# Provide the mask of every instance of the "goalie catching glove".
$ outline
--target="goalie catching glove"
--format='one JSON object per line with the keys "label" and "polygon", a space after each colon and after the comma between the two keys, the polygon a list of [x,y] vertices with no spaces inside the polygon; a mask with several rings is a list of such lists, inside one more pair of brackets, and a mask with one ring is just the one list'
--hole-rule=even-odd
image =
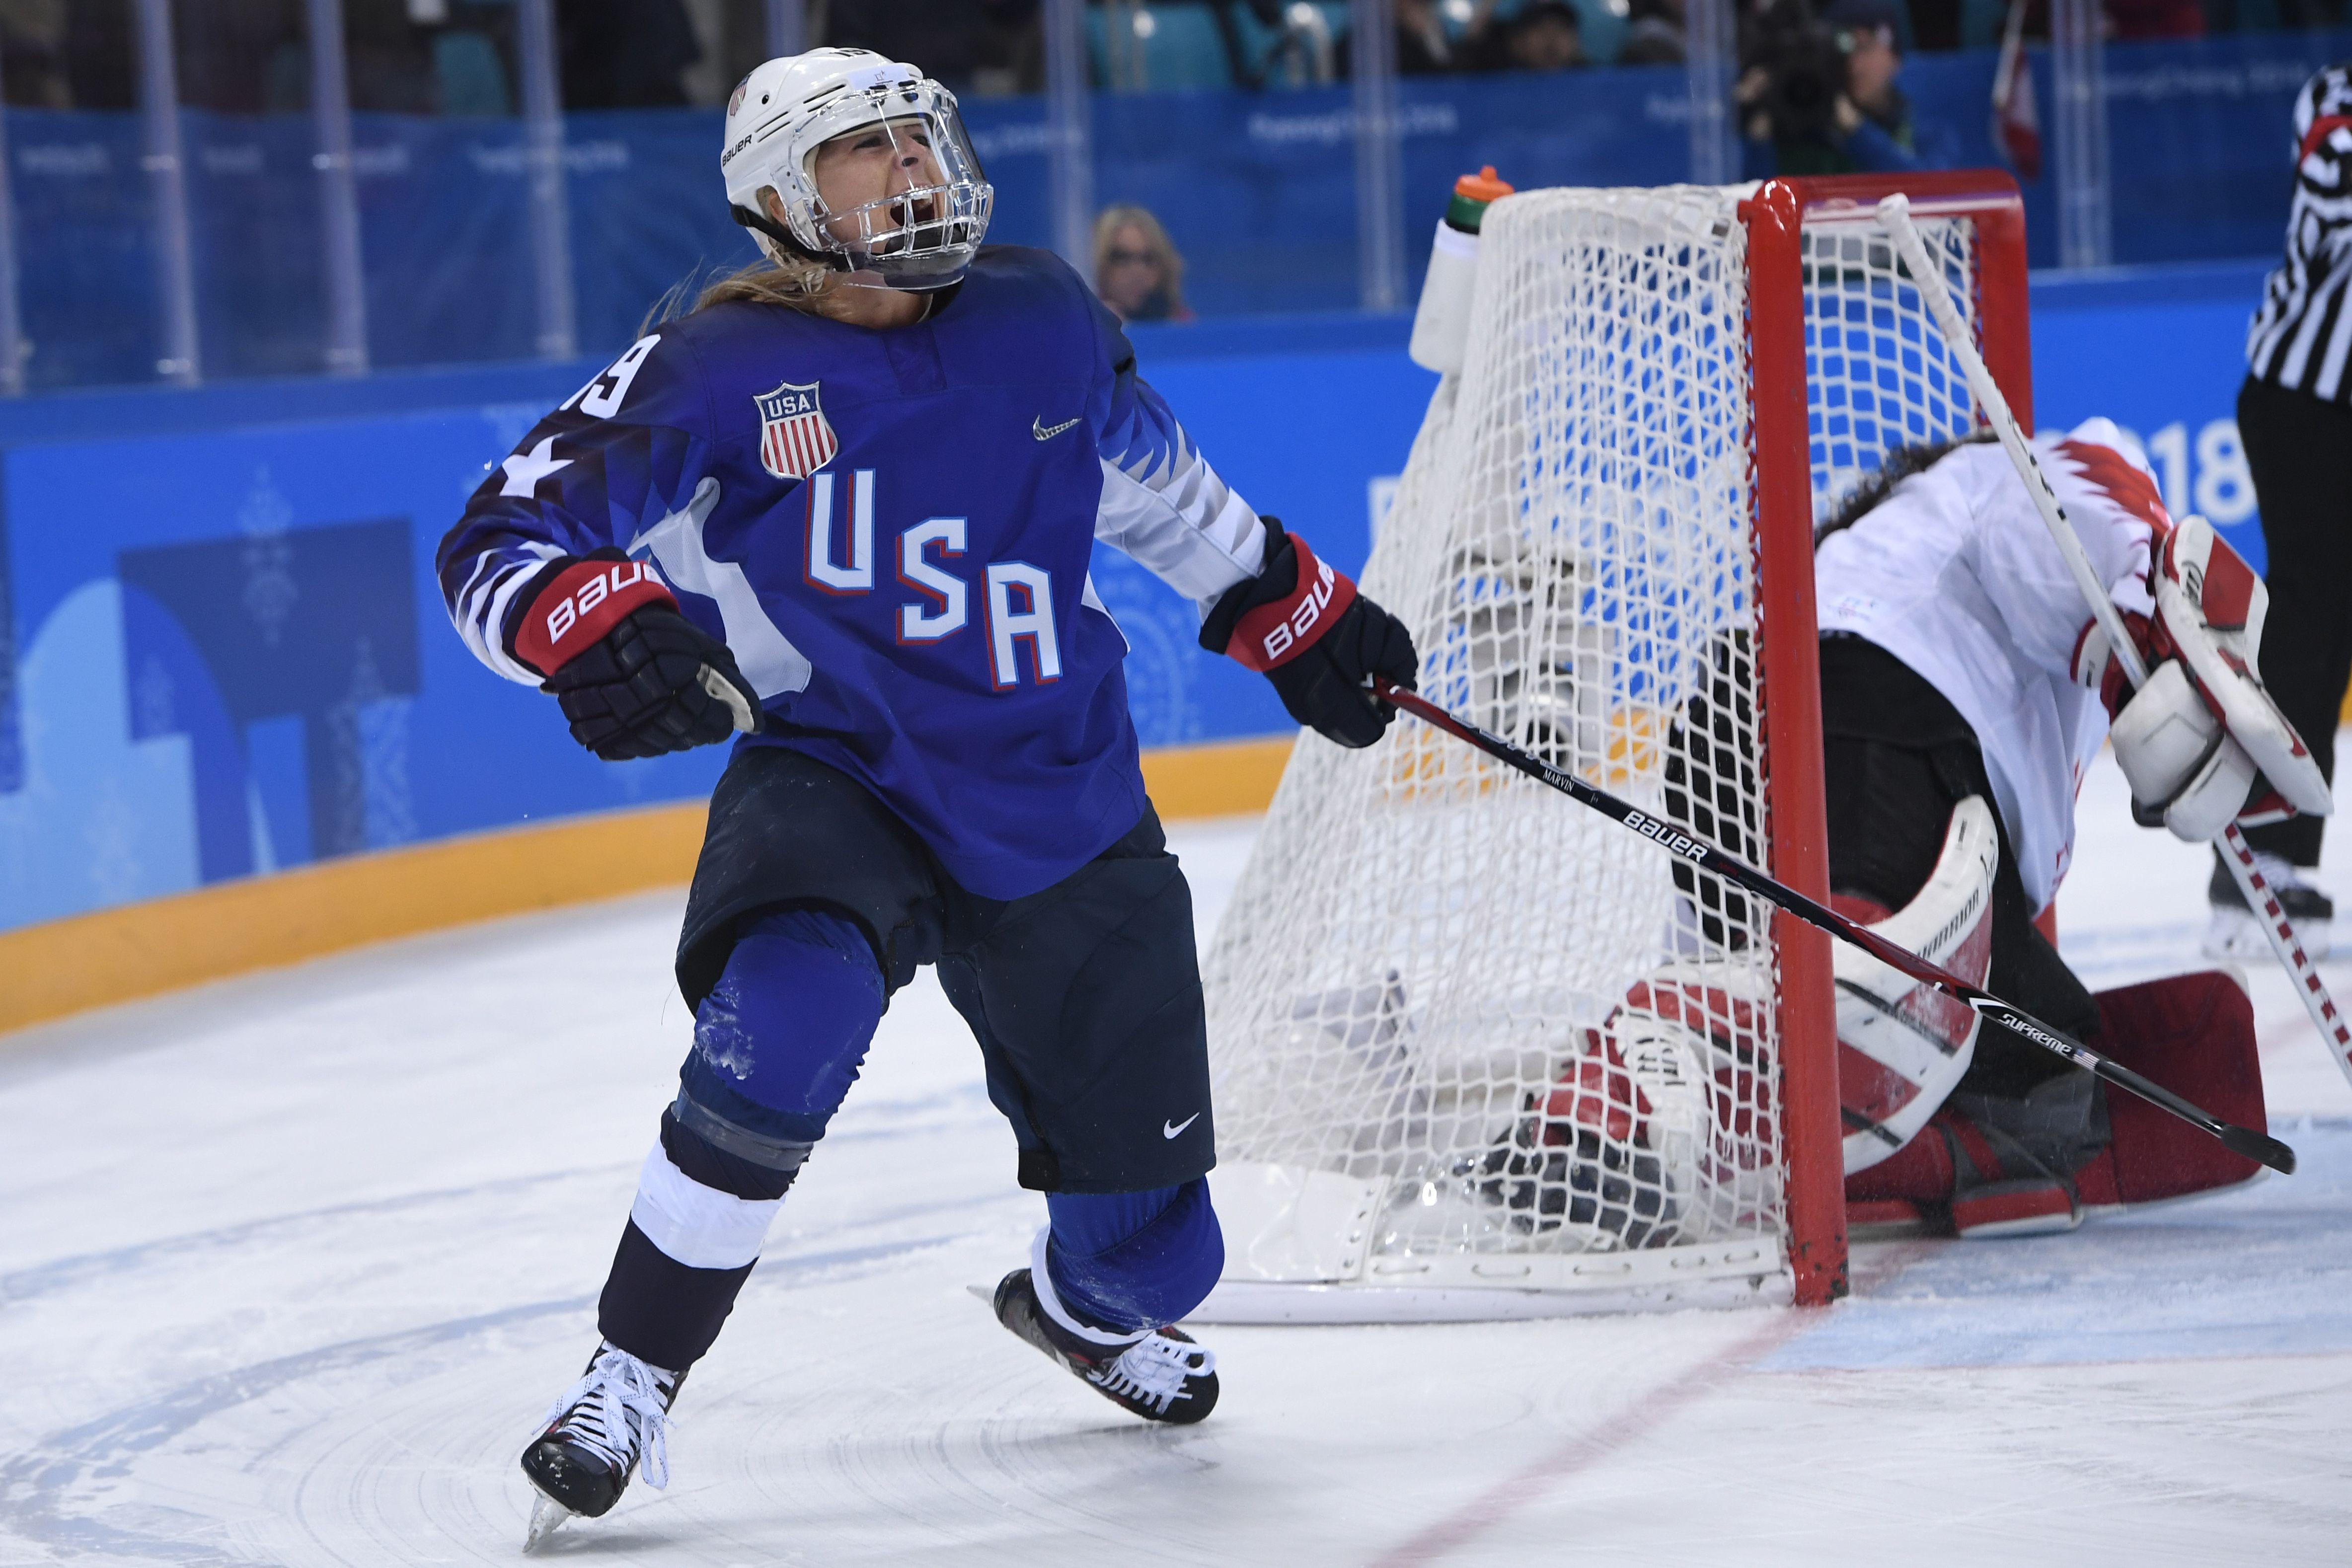
{"label": "goalie catching glove", "polygon": [[1318,559],[1304,541],[1270,517],[1263,519],[1266,535],[1261,573],[1227,590],[1209,613],[1200,633],[1201,645],[1266,674],[1292,718],[1338,744],[1353,749],[1378,742],[1394,714],[1393,706],[1373,697],[1369,678],[1377,674],[1405,688],[1414,688],[1419,660],[1403,622],[1358,591],[1352,580]]}
{"label": "goalie catching glove", "polygon": [[[2162,538],[2150,573],[2155,621],[2127,615],[2126,623],[2150,673],[2147,683],[2126,700],[2126,678],[2095,620],[2078,639],[2072,667],[2077,683],[2099,692],[2114,720],[2110,736],[2142,821],[2160,821],[2186,841],[2207,842],[2234,821],[2271,821],[2297,812],[2325,816],[2333,805],[2326,782],[2302,739],[2265,691],[2255,671],[2268,597],[2263,583],[2203,518],[2191,516]],[[2270,788],[2255,796],[2258,775]]]}
{"label": "goalie catching glove", "polygon": [[507,651],[519,662],[547,677],[541,689],[556,696],[577,742],[605,760],[644,758],[688,749],[761,727],[758,697],[740,673],[730,650],[690,623],[650,568],[607,549],[584,559],[562,558],[551,562],[516,600],[522,607],[507,626]]}

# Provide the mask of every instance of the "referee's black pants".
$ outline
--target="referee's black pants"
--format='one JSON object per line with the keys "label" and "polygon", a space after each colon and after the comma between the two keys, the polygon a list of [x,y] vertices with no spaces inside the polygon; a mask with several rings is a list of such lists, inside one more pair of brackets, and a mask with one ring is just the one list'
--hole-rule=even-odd
{"label": "referee's black pants", "polygon": [[[2257,497],[2268,559],[2264,575],[2271,600],[2258,663],[2264,684],[2332,783],[2337,722],[2352,672],[2352,408],[2248,377],[2236,405],[2240,433]],[[2247,831],[2249,843],[2305,868],[2319,862],[2324,818],[2300,816]]]}

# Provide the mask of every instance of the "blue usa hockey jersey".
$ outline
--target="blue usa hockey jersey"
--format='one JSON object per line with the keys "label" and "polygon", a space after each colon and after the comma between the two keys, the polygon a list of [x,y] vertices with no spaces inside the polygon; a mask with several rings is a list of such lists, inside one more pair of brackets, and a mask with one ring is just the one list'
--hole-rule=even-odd
{"label": "blue usa hockey jersey", "polygon": [[762,701],[772,731],[737,743],[793,747],[860,779],[921,838],[961,884],[985,897],[1013,898],[1051,885],[1131,828],[1146,801],[1121,670],[1126,643],[1087,579],[1092,542],[1110,542],[1202,605],[1262,567],[1264,527],[1200,455],[1161,399],[1137,374],[1125,336],[1074,272],[1047,252],[990,246],[944,308],[919,325],[878,332],[762,304],[726,303],[662,325],[538,424],[478,489],[437,557],[452,621],[472,651],[500,675],[536,685],[541,677],[504,651],[518,591],[547,559],[615,546],[656,569],[696,625],[726,642]]}

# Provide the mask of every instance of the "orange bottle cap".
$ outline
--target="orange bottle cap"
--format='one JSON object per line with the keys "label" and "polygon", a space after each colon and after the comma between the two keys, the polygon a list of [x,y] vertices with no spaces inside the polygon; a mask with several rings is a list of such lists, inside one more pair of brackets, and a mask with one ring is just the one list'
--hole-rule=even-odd
{"label": "orange bottle cap", "polygon": [[1475,174],[1465,174],[1457,179],[1454,191],[1455,195],[1477,202],[1491,202],[1513,193],[1516,188],[1498,177],[1494,165],[1485,165]]}

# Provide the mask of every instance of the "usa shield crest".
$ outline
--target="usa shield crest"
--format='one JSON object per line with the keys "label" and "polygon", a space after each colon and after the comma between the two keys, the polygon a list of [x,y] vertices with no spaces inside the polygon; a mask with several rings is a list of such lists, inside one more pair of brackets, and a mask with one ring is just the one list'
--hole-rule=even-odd
{"label": "usa shield crest", "polygon": [[820,383],[786,383],[753,398],[761,418],[761,454],[763,468],[781,479],[804,479],[829,462],[838,452],[838,438],[820,408]]}

